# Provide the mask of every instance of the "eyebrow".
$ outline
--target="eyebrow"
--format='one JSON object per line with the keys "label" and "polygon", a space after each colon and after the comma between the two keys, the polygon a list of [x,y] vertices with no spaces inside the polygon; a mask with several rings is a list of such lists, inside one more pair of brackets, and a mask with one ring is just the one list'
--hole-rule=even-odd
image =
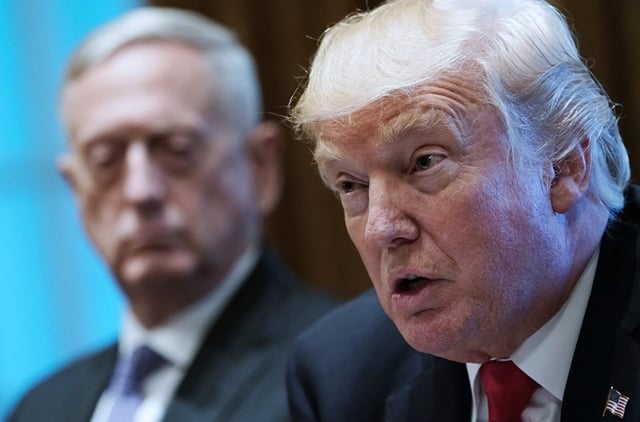
{"label": "eyebrow", "polygon": [[[446,119],[444,112],[436,108],[428,107],[422,107],[417,109],[413,109],[408,112],[403,112],[378,125],[376,131],[377,147],[383,147],[396,141],[401,138],[417,132],[431,130],[435,127],[444,124]],[[329,161],[338,161],[344,158],[341,153],[334,148],[327,142],[319,138],[313,153],[313,158],[318,164]]]}
{"label": "eyebrow", "polygon": [[398,139],[417,132],[428,131],[445,123],[446,115],[442,110],[430,106],[426,107],[415,108],[407,112],[403,112],[383,123],[379,127],[378,131],[381,145],[385,145],[394,142]]}

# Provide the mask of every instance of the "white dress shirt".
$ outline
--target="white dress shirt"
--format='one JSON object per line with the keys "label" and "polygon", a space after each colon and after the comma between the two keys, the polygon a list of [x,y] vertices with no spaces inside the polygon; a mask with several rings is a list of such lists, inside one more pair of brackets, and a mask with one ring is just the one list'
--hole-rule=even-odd
{"label": "white dress shirt", "polygon": [[[510,358],[518,367],[541,386],[534,393],[527,407],[522,414],[523,422],[559,422],[563,395],[575,348],[590,295],[596,270],[599,253],[598,249],[590,260],[569,298],[558,312],[543,326],[524,342]],[[486,396],[483,391],[479,377],[477,376],[480,364],[467,363],[469,379],[473,394],[472,421],[483,422],[488,421],[488,408]]]}
{"label": "white dress shirt", "polygon": [[[164,415],[170,402],[196,355],[210,326],[217,320],[235,292],[239,289],[258,260],[259,250],[258,246],[251,246],[237,261],[228,275],[212,292],[195,304],[179,314],[169,319],[166,323],[151,330],[144,329],[129,308],[125,310],[119,342],[119,355],[129,355],[139,346],[146,344],[167,359],[169,363],[149,376],[143,383],[144,398],[136,412],[134,422],[153,422],[160,421]],[[108,418],[114,403],[113,396],[107,388],[102,394],[95,409],[91,422],[105,422]]]}

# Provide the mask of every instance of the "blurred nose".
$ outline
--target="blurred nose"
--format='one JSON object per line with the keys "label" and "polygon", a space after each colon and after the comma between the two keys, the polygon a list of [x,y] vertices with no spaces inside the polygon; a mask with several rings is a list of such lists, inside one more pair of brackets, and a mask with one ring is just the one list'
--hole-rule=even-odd
{"label": "blurred nose", "polygon": [[408,211],[409,199],[401,185],[402,182],[394,183],[387,181],[369,180],[369,186],[368,211],[365,232],[365,239],[380,248],[392,248],[417,239],[419,234],[419,227]]}
{"label": "blurred nose", "polygon": [[152,160],[147,149],[143,143],[134,143],[129,146],[126,158],[126,172],[124,184],[124,194],[126,201],[134,206],[144,213],[152,213],[161,208],[166,194],[166,188],[163,174]]}

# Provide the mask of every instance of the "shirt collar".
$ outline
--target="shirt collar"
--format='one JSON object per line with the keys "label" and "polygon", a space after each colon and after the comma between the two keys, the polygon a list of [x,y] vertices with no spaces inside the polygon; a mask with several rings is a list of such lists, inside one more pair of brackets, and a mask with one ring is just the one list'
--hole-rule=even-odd
{"label": "shirt collar", "polygon": [[259,258],[259,248],[255,245],[251,245],[239,258],[233,265],[231,270],[221,283],[207,295],[188,308],[177,314],[161,325],[150,330],[146,329],[137,319],[129,308],[125,310],[122,321],[119,348],[119,352],[126,355],[132,353],[134,349],[143,344],[147,344],[162,355],[174,365],[185,370],[192,362],[209,328],[219,317],[228,303],[247,278]]}
{"label": "shirt collar", "polygon": [[[590,295],[595,275],[599,253],[598,248],[587,265],[571,294],[568,299],[558,312],[544,325],[524,342],[514,353],[510,358],[518,367],[559,400],[562,400],[575,348]],[[470,381],[473,388],[480,364],[468,363],[467,367]]]}

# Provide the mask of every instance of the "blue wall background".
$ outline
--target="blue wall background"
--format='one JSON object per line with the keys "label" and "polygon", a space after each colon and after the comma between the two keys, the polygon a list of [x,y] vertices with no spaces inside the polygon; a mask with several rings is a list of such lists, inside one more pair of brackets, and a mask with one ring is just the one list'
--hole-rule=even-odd
{"label": "blue wall background", "polygon": [[36,381],[78,355],[103,345],[115,337],[123,299],[112,283],[110,276],[85,236],[70,191],[57,173],[54,160],[64,147],[63,134],[58,122],[56,105],[59,85],[64,65],[72,50],[85,35],[97,26],[141,2],[137,0],[0,0],[0,272],[0,421],[4,418],[21,394]]}

